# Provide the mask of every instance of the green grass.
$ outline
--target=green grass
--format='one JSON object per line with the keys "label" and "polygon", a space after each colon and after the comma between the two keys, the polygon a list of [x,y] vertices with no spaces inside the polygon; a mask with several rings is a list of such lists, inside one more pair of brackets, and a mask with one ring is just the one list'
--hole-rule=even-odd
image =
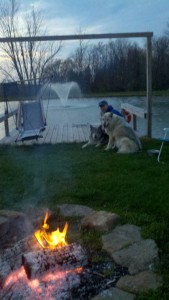
{"label": "green grass", "polygon": [[[158,267],[158,273],[163,274],[164,282],[163,288],[157,291],[139,295],[138,300],[147,299],[166,299],[169,292],[169,214],[169,149],[166,145],[161,159],[166,163],[157,163],[156,157],[150,157],[146,154],[148,149],[159,149],[160,143],[157,141],[143,139],[143,150],[140,154],[126,155],[119,155],[115,152],[91,147],[82,150],[80,144],[41,145],[16,147],[8,146],[0,146],[0,209],[14,209],[25,211],[25,207],[31,204],[40,207],[44,207],[55,210],[58,203],[73,203],[87,205],[98,210],[104,210],[118,213],[122,218],[122,223],[128,222],[142,227],[142,233],[145,238],[153,238],[157,243],[160,250],[160,264]],[[86,241],[91,237],[85,236]]]}

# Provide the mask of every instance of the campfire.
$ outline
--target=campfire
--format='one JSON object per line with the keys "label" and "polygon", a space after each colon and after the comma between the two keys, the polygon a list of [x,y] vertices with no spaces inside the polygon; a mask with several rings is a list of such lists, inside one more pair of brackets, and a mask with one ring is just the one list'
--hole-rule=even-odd
{"label": "campfire", "polygon": [[[56,226],[54,231],[51,230],[49,224],[49,213],[46,212],[43,223],[39,229],[35,231],[34,235],[28,237],[18,242],[12,247],[7,249],[1,254],[0,261],[0,299],[7,300],[37,300],[48,299],[50,300],[89,299],[103,289],[113,286],[118,279],[127,270],[115,266],[110,259],[106,262],[100,263],[92,263],[92,253],[88,252],[82,248],[82,246],[76,243],[68,243],[67,239],[68,227],[68,223],[65,224],[62,230]],[[104,273],[111,269],[114,270],[113,276],[105,276]]]}
{"label": "campfire", "polygon": [[59,228],[58,227],[56,231],[48,232],[46,231],[49,230],[49,226],[47,223],[47,222],[49,215],[48,211],[47,210],[44,220],[44,224],[42,225],[42,229],[38,230],[35,232],[35,236],[39,243],[43,248],[54,249],[57,247],[61,247],[67,245],[66,238],[66,236],[68,228],[68,223],[66,223],[62,232],[61,233]]}
{"label": "campfire", "polygon": [[[68,244],[66,240],[66,236],[68,228],[68,224],[66,223],[62,231],[58,228],[54,231],[50,231],[48,220],[49,215],[47,211],[46,213],[42,227],[34,233],[35,239],[34,240],[34,244],[20,255],[16,255],[14,259],[19,260],[16,264],[13,260],[8,265],[7,261],[4,261],[4,270],[1,269],[0,274],[0,281],[2,289],[2,299],[45,299],[43,298],[52,299],[69,299],[70,290],[78,284],[79,282],[78,274],[82,271],[83,267],[87,264],[87,261],[85,253],[81,246],[77,244]],[[15,268],[20,264],[20,268]]]}

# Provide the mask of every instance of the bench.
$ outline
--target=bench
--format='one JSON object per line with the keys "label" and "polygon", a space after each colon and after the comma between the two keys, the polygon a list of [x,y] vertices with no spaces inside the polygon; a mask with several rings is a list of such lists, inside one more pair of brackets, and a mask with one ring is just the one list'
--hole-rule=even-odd
{"label": "bench", "polygon": [[136,130],[137,130],[137,117],[139,117],[145,119],[147,118],[147,111],[145,109],[131,105],[127,103],[125,103],[121,104],[121,106],[122,111],[124,110],[130,113],[131,116],[132,114],[133,124],[133,129]]}

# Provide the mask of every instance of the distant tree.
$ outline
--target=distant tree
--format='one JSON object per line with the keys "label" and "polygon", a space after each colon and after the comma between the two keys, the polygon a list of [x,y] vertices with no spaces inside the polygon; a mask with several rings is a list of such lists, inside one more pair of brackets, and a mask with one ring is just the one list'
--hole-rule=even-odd
{"label": "distant tree", "polygon": [[93,45],[91,46],[90,50],[90,54],[88,55],[90,64],[91,76],[91,90],[94,91],[107,91],[108,89],[108,79],[109,75],[107,78],[108,72],[109,70],[107,69],[108,65],[107,46],[107,45],[102,42],[97,43],[99,44]]}
{"label": "distant tree", "polygon": [[45,70],[45,76],[50,77],[51,77],[53,82],[63,82],[72,81],[75,67],[74,62],[71,58],[64,59],[66,60],[57,59],[46,67]]}
{"label": "distant tree", "polygon": [[131,46],[130,43],[126,40],[122,39],[118,39],[117,41],[110,42],[108,46],[108,49],[110,57],[109,66],[110,64],[111,79],[111,83],[114,91],[115,90],[126,90],[127,82],[128,80],[127,75],[128,71],[127,66],[127,60],[128,50]]}
{"label": "distant tree", "polygon": [[[86,67],[86,56],[88,48],[88,43],[90,43],[82,39],[79,39],[79,43],[78,47],[75,50],[72,56],[72,58],[74,61],[76,65],[76,72],[78,72],[80,76],[80,74],[82,74]],[[80,35],[85,34],[80,27],[78,31],[77,29],[77,34]]]}
{"label": "distant tree", "polygon": [[51,77],[52,82],[57,82],[62,80],[61,76],[62,60],[60,59],[55,59],[55,61],[53,61],[46,66],[44,73],[45,73],[45,77]]}
{"label": "distant tree", "polygon": [[169,87],[169,40],[168,36],[161,36],[163,37],[153,39],[153,88],[158,90],[159,89],[168,89]]}
{"label": "distant tree", "polygon": [[128,49],[127,54],[126,70],[127,68],[126,77],[127,77],[126,88],[128,90],[137,90],[135,91],[141,90],[145,90],[146,88],[146,67],[145,69],[146,63],[146,56],[145,49],[140,47],[139,47],[137,43],[132,43]]}
{"label": "distant tree", "polygon": [[146,70],[145,66],[146,56],[145,49],[140,47],[138,44],[125,39],[122,39],[114,41],[111,40],[107,43],[100,42],[88,45],[84,41],[80,41],[79,45],[72,55],[72,56],[64,60],[57,60],[46,68],[46,74],[52,75],[54,81],[76,81],[80,86],[82,91],[87,92],[107,92],[116,91],[139,90],[144,90],[146,85]]}
{"label": "distant tree", "polygon": [[166,29],[164,32],[164,33],[168,38],[169,36],[169,20],[166,25],[167,28]]}
{"label": "distant tree", "polygon": [[[11,40],[6,43],[1,43],[0,47],[6,55],[8,59],[5,64],[6,65],[0,67],[1,71],[6,79],[19,80],[23,86],[26,79],[28,84],[39,85],[43,79],[46,66],[53,61],[57,54],[61,48],[61,43],[57,44],[48,42],[36,42],[32,41],[26,42],[14,42]],[[22,21],[22,25],[20,23],[18,17],[19,9],[19,5],[17,0],[5,0],[0,2],[0,29],[1,37],[9,37],[7,38],[26,36],[30,37],[34,37],[38,36],[42,34],[42,30],[43,20],[41,13],[32,8],[32,10],[25,15],[21,15]],[[21,30],[20,26],[22,26]]]}

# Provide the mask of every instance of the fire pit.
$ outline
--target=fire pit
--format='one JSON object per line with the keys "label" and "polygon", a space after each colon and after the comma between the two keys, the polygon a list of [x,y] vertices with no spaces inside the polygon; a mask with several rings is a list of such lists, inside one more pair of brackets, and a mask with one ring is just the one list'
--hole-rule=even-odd
{"label": "fire pit", "polygon": [[83,249],[81,245],[74,243],[68,244],[66,237],[68,226],[67,222],[62,231],[58,228],[54,231],[50,231],[48,220],[48,211],[45,216],[43,224],[41,228],[35,232],[34,236],[29,237],[17,243],[11,248],[6,249],[1,255],[0,264],[0,299],[9,300],[19,300],[24,299],[28,300],[37,299],[47,299],[51,300],[62,299],[89,299],[100,291],[114,285],[121,275],[127,273],[126,269],[121,267],[115,266],[109,258],[104,262],[93,263],[91,259],[93,253]]}

